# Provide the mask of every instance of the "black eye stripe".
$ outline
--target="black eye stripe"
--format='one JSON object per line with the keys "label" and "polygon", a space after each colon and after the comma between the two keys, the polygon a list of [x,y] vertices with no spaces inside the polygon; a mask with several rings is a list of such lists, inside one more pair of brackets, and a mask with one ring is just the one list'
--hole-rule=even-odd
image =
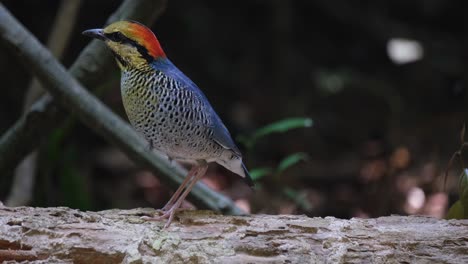
{"label": "black eye stripe", "polygon": [[105,37],[114,42],[123,43],[123,44],[130,45],[136,48],[143,58],[149,62],[151,62],[155,59],[150,55],[149,56],[148,50],[143,46],[134,40],[131,39],[127,37],[120,32],[114,32],[110,33],[104,33]]}
{"label": "black eye stripe", "polygon": [[105,36],[112,41],[117,42],[125,42],[129,39],[128,38],[124,36],[121,32],[115,32],[111,33],[106,33]]}

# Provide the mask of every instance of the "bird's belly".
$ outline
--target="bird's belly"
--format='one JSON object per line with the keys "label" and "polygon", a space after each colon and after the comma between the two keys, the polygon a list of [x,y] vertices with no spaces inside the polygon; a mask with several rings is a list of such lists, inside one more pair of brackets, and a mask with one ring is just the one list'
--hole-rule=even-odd
{"label": "bird's belly", "polygon": [[168,155],[170,158],[178,160],[207,160],[217,155],[217,152],[215,148],[211,148],[206,142],[206,138],[189,133],[184,133],[188,131],[180,131],[177,127],[173,127],[168,130],[162,125],[155,123],[153,128],[147,129],[143,128],[142,130],[151,147]]}
{"label": "bird's belly", "polygon": [[204,116],[199,107],[189,100],[183,101],[176,91],[168,92],[165,90],[153,90],[147,87],[133,86],[122,82],[122,98],[125,110],[130,121],[134,128],[147,139],[151,147],[175,159],[196,160],[212,160],[222,154],[222,148],[211,139],[210,130],[208,123],[204,122]]}
{"label": "bird's belly", "polygon": [[203,125],[193,124],[191,120],[185,118],[176,112],[159,112],[157,105],[148,106],[144,102],[137,100],[131,102],[124,100],[124,104],[129,120],[136,130],[146,138],[152,148],[157,150],[169,156],[170,158],[178,160],[211,160],[221,154],[220,146],[210,140],[208,134]]}

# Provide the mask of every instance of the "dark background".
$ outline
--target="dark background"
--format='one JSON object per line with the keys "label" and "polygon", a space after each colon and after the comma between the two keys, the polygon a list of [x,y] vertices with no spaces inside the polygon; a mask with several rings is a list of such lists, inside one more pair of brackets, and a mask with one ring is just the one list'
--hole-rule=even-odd
{"label": "dark background", "polygon": [[[203,90],[234,136],[249,135],[259,128],[272,122],[291,117],[311,117],[315,124],[310,128],[301,128],[263,138],[246,155],[245,160],[250,169],[269,166],[274,167],[287,156],[297,152],[307,153],[308,159],[289,168],[280,175],[269,175],[258,180],[258,191],[252,192],[234,175],[219,167],[212,165],[204,181],[210,186],[230,196],[241,206],[255,213],[303,213],[314,216],[369,217],[392,214],[425,214],[443,218],[449,205],[457,199],[457,178],[461,168],[455,166],[450,174],[445,192],[442,179],[448,160],[460,144],[459,133],[465,119],[467,107],[468,26],[467,5],[464,0],[397,0],[349,1],[327,0],[256,0],[230,1],[172,0],[152,28],[159,39],[169,58]],[[71,116],[67,128],[58,129],[48,140],[41,144],[32,206],[66,206],[92,210],[146,206],[161,207],[172,192],[148,172],[136,166],[123,154]],[[0,102],[0,133],[6,131],[21,114],[24,96],[31,79],[26,66],[19,64],[3,45],[0,54],[1,97]],[[62,63],[70,66],[81,50],[90,40],[80,34],[85,29],[101,27],[121,1],[83,1]],[[1,2],[34,34],[44,43],[53,24],[59,1],[6,0]],[[420,59],[406,63],[397,63],[388,55],[389,42],[408,39],[419,44],[423,53]],[[100,99],[126,119],[120,100],[118,68]],[[13,176],[13,172],[0,176],[0,201],[7,198]]]}

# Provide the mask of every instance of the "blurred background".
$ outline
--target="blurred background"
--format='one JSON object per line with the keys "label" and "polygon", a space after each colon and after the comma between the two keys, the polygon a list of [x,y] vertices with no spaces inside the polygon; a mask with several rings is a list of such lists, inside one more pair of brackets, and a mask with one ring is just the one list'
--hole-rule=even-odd
{"label": "blurred background", "polygon": [[[468,108],[467,88],[468,76],[468,28],[467,3],[462,0],[396,0],[350,1],[328,0],[255,0],[233,1],[171,0],[162,15],[152,27],[170,59],[202,89],[235,138],[245,154],[245,160],[255,179],[258,189],[254,192],[235,175],[218,166],[212,166],[203,180],[210,187],[232,198],[238,206],[252,213],[285,214],[306,214],[310,216],[374,217],[392,214],[419,214],[444,217],[449,206],[458,199],[458,178],[462,168],[456,163],[449,172],[445,190],[443,179],[448,160],[460,145],[460,134]],[[99,210],[112,208],[161,207],[173,192],[154,175],[131,162],[124,154],[70,115],[65,125],[56,130],[40,144],[34,165],[25,171],[34,176],[29,204],[35,206],[66,206],[88,210]],[[47,44],[58,12],[68,5],[73,5],[68,41],[60,57],[65,66],[69,67],[90,40],[80,34],[85,29],[102,27],[109,15],[120,5],[121,1],[45,1],[3,0],[3,4],[43,43]],[[3,47],[0,51],[0,75],[2,79],[0,103],[0,134],[8,130],[21,115],[26,104],[33,76]],[[114,66],[100,94],[101,100],[126,120],[120,97],[118,67]],[[11,171],[0,176],[0,201],[9,201],[15,172]]]}

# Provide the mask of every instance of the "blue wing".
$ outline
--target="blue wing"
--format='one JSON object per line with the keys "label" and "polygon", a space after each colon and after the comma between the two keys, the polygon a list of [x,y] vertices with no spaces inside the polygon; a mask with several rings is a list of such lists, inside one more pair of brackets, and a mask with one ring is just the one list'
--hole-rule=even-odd
{"label": "blue wing", "polygon": [[[195,93],[204,103],[207,108],[206,110],[210,112],[212,128],[213,133],[212,138],[215,142],[224,148],[230,150],[239,157],[243,157],[242,156],[240,151],[234,142],[228,130],[214,110],[209,102],[206,97],[200,89],[168,59],[162,60],[157,60],[153,62],[153,67],[154,69],[163,71],[166,74],[177,80],[188,88],[195,92]],[[244,172],[246,181],[250,187],[254,186],[252,179],[247,169],[242,162],[242,168]]]}
{"label": "blue wing", "polygon": [[229,132],[225,126],[222,122],[217,114],[213,111],[213,131],[213,140],[224,148],[232,150],[234,153],[240,157],[242,156],[239,149],[238,148],[235,144]]}

